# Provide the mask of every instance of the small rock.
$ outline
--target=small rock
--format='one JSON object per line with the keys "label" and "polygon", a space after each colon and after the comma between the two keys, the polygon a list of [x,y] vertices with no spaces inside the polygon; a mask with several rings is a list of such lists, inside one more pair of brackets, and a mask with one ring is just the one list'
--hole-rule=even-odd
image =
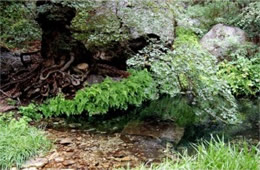
{"label": "small rock", "polygon": [[40,167],[38,168],[42,167],[48,163],[48,159],[44,158],[35,158],[37,159],[32,159],[25,162],[25,164],[21,167],[23,168],[38,167]]}
{"label": "small rock", "polygon": [[15,167],[13,167],[9,170],[19,170]]}
{"label": "small rock", "polygon": [[66,152],[73,152],[75,150],[72,148],[68,148],[67,147]]}
{"label": "small rock", "polygon": [[37,168],[35,167],[31,167],[29,168],[25,168],[22,170],[37,170]]}
{"label": "small rock", "polygon": [[93,128],[88,129],[83,131],[90,132],[95,131],[97,129]]}
{"label": "small rock", "polygon": [[72,128],[80,127],[82,125],[79,123],[72,123],[68,125],[71,129]]}
{"label": "small rock", "polygon": [[71,132],[74,133],[77,131],[74,129],[72,129]]}
{"label": "small rock", "polygon": [[68,166],[74,164],[76,162],[73,160],[65,160],[63,163],[63,165]]}
{"label": "small rock", "polygon": [[63,138],[65,139],[61,139],[60,144],[65,145],[67,145],[73,143],[72,140],[73,139],[67,138]]}
{"label": "small rock", "polygon": [[131,161],[133,159],[129,156],[126,156],[122,158],[121,161]]}
{"label": "small rock", "polygon": [[76,66],[79,70],[85,71],[88,70],[89,66],[87,63],[81,63]]}
{"label": "small rock", "polygon": [[82,137],[78,137],[76,138],[78,141],[82,140]]}
{"label": "small rock", "polygon": [[48,159],[49,159],[49,161],[59,156],[60,155],[56,152],[54,152],[54,153],[50,155]]}
{"label": "small rock", "polygon": [[56,159],[55,157],[55,162],[63,162],[64,160],[64,158],[62,157],[57,157]]}

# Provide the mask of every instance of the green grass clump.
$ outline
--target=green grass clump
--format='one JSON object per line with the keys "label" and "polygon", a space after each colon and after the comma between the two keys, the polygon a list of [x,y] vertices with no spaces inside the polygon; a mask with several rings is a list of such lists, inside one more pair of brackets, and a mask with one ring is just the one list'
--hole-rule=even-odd
{"label": "green grass clump", "polygon": [[236,144],[232,145],[229,143],[224,143],[224,141],[219,139],[217,140],[212,139],[210,142],[204,142],[198,145],[194,145],[195,151],[196,149],[196,154],[192,156],[189,156],[186,151],[183,155],[179,155],[176,160],[172,160],[166,159],[163,163],[159,164],[153,164],[149,168],[142,166],[135,169],[141,170],[145,170],[149,169],[154,170],[256,170],[260,169],[260,152],[258,148],[253,146],[249,147],[247,143],[243,143],[241,146]]}
{"label": "green grass clump", "polygon": [[14,119],[8,122],[4,121],[0,118],[0,169],[7,169],[13,166],[15,166],[19,167],[28,159],[42,152],[44,152],[50,149],[51,147],[51,142],[43,135],[42,131],[28,125],[26,121],[24,119],[20,119],[19,121],[14,120]]}

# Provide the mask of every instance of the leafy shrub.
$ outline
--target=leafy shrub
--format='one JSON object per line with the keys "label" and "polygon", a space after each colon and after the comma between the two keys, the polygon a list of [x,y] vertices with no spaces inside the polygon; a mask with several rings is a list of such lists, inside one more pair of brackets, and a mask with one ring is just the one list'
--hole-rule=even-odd
{"label": "leafy shrub", "polygon": [[0,118],[0,169],[6,169],[10,168],[14,166],[20,167],[24,161],[42,152],[46,151],[50,149],[51,145],[50,141],[44,136],[42,132],[33,127],[30,127],[24,119],[20,119],[19,121],[12,119]]}
{"label": "leafy shrub", "polygon": [[236,18],[234,22],[235,22],[235,24],[248,32],[250,37],[258,36],[259,38],[260,32],[260,12],[259,14],[260,8],[260,3],[259,1],[257,2],[253,2],[249,4],[248,5],[247,7],[243,8],[241,14],[237,17]]}
{"label": "leafy shrub", "polygon": [[218,72],[219,77],[223,78],[227,81],[231,88],[233,93],[237,96],[242,96],[247,95],[245,96],[256,95],[260,90],[260,79],[259,75],[260,65],[260,58],[258,57],[257,57],[250,59],[243,57],[239,56],[237,60],[229,62],[225,61],[220,64],[220,69]]}
{"label": "leafy shrub", "polygon": [[39,40],[41,36],[40,28],[39,27],[34,20],[35,8],[35,3],[33,2],[19,2],[1,1],[0,4],[0,9],[1,13],[0,18],[0,25],[1,31],[0,40],[0,44],[4,45],[10,48],[19,47],[26,47],[26,43],[27,44],[35,40]]}
{"label": "leafy shrub", "polygon": [[24,106],[19,107],[19,111],[22,115],[27,117],[33,120],[37,120],[35,121],[42,119],[42,115],[38,113],[39,111],[39,109],[37,105],[33,103],[28,104],[30,105],[24,107]]}
{"label": "leafy shrub", "polygon": [[[237,16],[240,12],[239,6],[240,2],[226,1],[221,1],[215,0],[217,1],[205,1],[202,3],[198,3],[194,5],[188,5],[187,8],[183,5],[178,5],[177,7],[178,12],[176,15],[176,17],[178,24],[193,31],[194,32],[199,35],[202,36],[214,25],[220,23],[227,24]],[[178,3],[182,3],[181,1]]]}
{"label": "leafy shrub", "polygon": [[167,50],[160,44],[153,43],[146,47],[135,56],[127,61],[128,65],[135,68],[140,69],[148,66],[152,73],[153,78],[159,87],[160,94],[166,94],[172,97],[183,95],[188,97],[196,115],[202,118],[207,115],[210,115],[218,119],[228,120],[232,122],[236,121],[236,105],[235,100],[231,93],[227,84],[223,80],[218,78],[216,74],[218,69],[217,67],[215,58],[201,48],[197,39],[193,32],[180,27],[176,30],[177,35],[174,46],[174,51]]}
{"label": "leafy shrub", "polygon": [[156,99],[157,95],[156,85],[147,70],[136,72],[138,71],[131,71],[131,76],[118,82],[111,80],[113,79],[107,78],[103,83],[96,84],[78,91],[75,96],[73,100],[69,100],[65,99],[62,95],[59,95],[46,101],[44,104],[38,106],[30,105],[19,110],[24,114],[32,115],[39,111],[43,113],[47,117],[54,116],[58,116],[62,114],[66,114],[67,116],[80,114],[85,111],[91,116],[97,114],[103,114],[107,113],[111,109],[122,109],[126,110],[128,107],[128,105],[140,106],[143,101],[147,100]]}
{"label": "leafy shrub", "polygon": [[181,96],[177,96],[173,98],[169,97],[170,96],[165,96],[160,99],[153,101],[150,102],[148,106],[143,108],[137,109],[139,118],[144,119],[142,118],[151,117],[159,117],[160,119],[167,120],[174,120],[177,124],[181,126],[185,126],[193,124],[197,121],[197,118],[193,110],[192,106],[189,105],[188,100],[188,99]]}
{"label": "leafy shrub", "polygon": [[203,142],[197,145],[194,145],[194,149],[197,150],[193,156],[189,156],[185,151],[183,155],[179,154],[177,159],[175,158],[174,160],[166,159],[163,163],[157,164],[152,164],[149,169],[144,166],[139,167],[134,169],[139,170],[148,170],[146,169],[155,170],[160,170],[165,169],[163,170],[196,169],[219,170],[223,169],[234,170],[244,169],[257,170],[260,168],[259,162],[260,160],[260,152],[258,148],[253,146],[251,147],[245,142],[242,144],[238,144],[224,143],[224,141],[220,139],[215,140],[213,139],[208,142]]}

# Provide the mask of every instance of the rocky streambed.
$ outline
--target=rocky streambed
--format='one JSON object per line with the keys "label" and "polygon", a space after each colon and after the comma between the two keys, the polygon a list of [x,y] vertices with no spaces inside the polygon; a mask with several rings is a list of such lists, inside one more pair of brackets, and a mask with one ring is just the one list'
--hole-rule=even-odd
{"label": "rocky streambed", "polygon": [[46,126],[45,130],[49,138],[54,142],[54,146],[52,150],[46,154],[37,157],[27,161],[23,166],[22,169],[88,169],[111,169],[123,167],[134,167],[140,165],[141,163],[148,164],[155,162],[159,162],[164,158],[169,156],[174,157],[174,155],[168,151],[179,142],[184,132],[184,128],[177,127],[171,122],[148,121],[136,122],[129,122],[122,131],[112,132],[100,131],[94,128],[86,128],[82,129],[82,124],[76,123],[66,124],[63,119],[57,119],[50,123],[41,123],[41,126]]}

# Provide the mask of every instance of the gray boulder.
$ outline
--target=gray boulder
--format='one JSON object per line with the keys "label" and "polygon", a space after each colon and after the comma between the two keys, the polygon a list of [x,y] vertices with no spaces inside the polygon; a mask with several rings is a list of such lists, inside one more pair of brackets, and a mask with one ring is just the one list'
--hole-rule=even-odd
{"label": "gray boulder", "polygon": [[221,24],[217,24],[206,34],[203,37],[200,41],[201,46],[204,48],[208,51],[218,59],[218,61],[224,60],[227,54],[227,53],[233,50],[240,44],[242,44],[246,42],[246,33],[242,30],[240,28],[228,26]]}

